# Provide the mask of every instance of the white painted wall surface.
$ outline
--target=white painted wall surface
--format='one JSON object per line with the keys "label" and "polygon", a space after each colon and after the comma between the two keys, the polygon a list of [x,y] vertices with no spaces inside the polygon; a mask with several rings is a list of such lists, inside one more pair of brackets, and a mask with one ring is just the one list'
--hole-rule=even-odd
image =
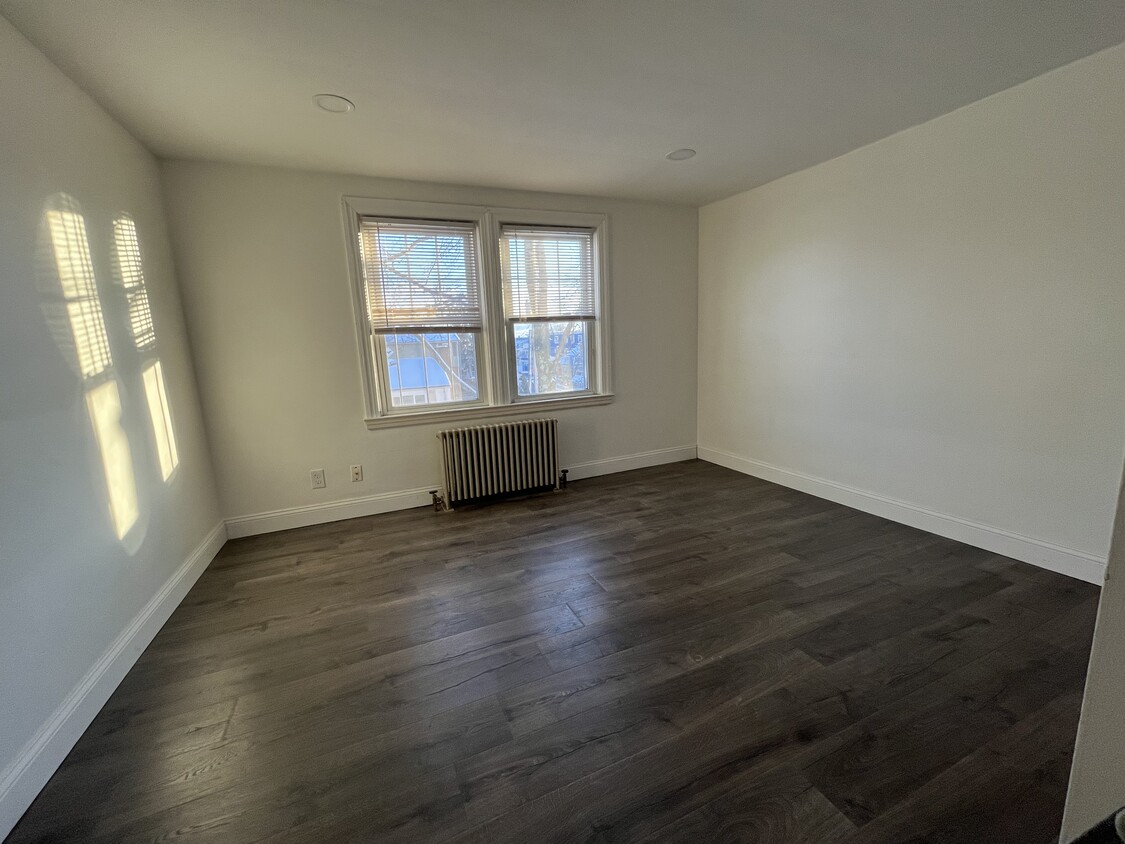
{"label": "white painted wall surface", "polygon": [[965,538],[1069,560],[1084,574],[1099,573],[1109,544],[1125,429],[1125,52],[1125,46],[1111,49],[839,158],[700,209],[699,455],[878,510]]}
{"label": "white painted wall surface", "polygon": [[[603,212],[609,215],[615,401],[611,405],[558,410],[562,464],[588,473],[695,456],[696,435],[697,211],[690,207],[401,182],[247,166],[172,161],[162,165],[170,218],[202,399],[224,512],[235,533],[253,532],[427,502],[424,489],[438,485],[440,461],[435,433],[449,423],[368,431],[365,425],[341,205],[343,195],[471,204]],[[309,469],[326,469],[327,489],[310,488]],[[352,484],[347,471],[354,462],[364,465],[364,481]]]}
{"label": "white painted wall surface", "polygon": [[[0,305],[0,827],[3,838],[147,642],[221,539],[218,509],[175,282],[154,159],[0,17]],[[64,193],[80,204],[113,366],[95,380],[81,378],[69,320],[49,303],[60,301],[61,284],[51,244],[43,229],[45,207]],[[143,361],[132,340],[122,291],[112,275],[113,220],[124,212],[135,218],[156,332],[156,349],[164,371],[179,463],[165,482],[141,379]],[[107,477],[86,398],[93,385],[115,382],[122,408],[112,460],[117,492],[135,503],[135,519],[121,539],[111,516]]]}
{"label": "white painted wall surface", "polygon": [[1125,805],[1125,654],[1125,484],[1119,495],[1106,581],[1101,594],[1066,804],[1061,841],[1069,842],[1110,814]]}

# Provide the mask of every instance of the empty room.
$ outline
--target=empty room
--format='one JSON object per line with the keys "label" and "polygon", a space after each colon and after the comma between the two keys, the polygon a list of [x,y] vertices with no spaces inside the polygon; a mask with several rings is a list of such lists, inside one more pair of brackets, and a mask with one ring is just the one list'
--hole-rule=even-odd
{"label": "empty room", "polygon": [[0,0],[0,841],[31,842],[664,842],[1120,844],[1125,841],[1125,9],[1122,0],[869,0]]}

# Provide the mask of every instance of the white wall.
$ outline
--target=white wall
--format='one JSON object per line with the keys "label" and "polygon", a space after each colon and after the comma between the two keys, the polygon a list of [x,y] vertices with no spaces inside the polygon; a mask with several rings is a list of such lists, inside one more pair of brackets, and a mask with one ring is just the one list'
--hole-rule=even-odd
{"label": "white wall", "polygon": [[1091,652],[1064,818],[1061,841],[1070,841],[1125,804],[1125,706],[1125,483],[1118,498],[1114,532],[1105,584],[1101,592],[1098,615]]}
{"label": "white wall", "polygon": [[[0,312],[0,746],[0,838],[4,837],[203,566],[223,537],[172,267],[155,160],[0,17]],[[47,204],[64,193],[81,205],[113,365],[95,380],[80,377],[70,322],[59,309],[61,282],[42,223]],[[179,463],[166,483],[159,463],[141,379],[143,360],[133,345],[120,288],[114,282],[111,257],[113,220],[124,212],[135,218],[157,335],[156,347],[166,378]],[[107,475],[86,400],[92,386],[113,382],[122,401],[121,422],[102,429],[113,434],[110,476],[116,478],[117,501],[135,501],[136,518],[121,539],[111,517]]]}
{"label": "white wall", "polygon": [[1107,552],[1125,438],[1125,74],[1124,46],[1109,50],[837,159],[700,209],[699,456],[1097,581]]}
{"label": "white wall", "polygon": [[[341,205],[342,195],[605,212],[609,215],[616,400],[612,405],[558,410],[563,466],[572,466],[657,451],[656,455],[586,467],[586,471],[631,469],[637,462],[687,458],[695,455],[697,211],[689,207],[430,185],[235,165],[171,161],[162,168],[205,416],[223,507],[236,534],[266,530],[428,502],[424,490],[438,485],[440,460],[435,434],[442,424],[369,431],[365,425]],[[327,472],[328,489],[311,490],[308,471],[322,466]],[[351,484],[347,467],[362,462],[364,482]],[[275,512],[350,502],[313,511]]]}

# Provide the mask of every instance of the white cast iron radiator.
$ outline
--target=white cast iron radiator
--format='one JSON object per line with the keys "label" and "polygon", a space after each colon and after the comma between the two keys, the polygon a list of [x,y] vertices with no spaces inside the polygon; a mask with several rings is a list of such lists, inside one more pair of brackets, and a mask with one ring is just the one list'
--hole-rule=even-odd
{"label": "white cast iron radiator", "polygon": [[557,419],[528,419],[498,424],[462,428],[439,432],[442,451],[446,507],[507,495],[557,489],[560,485]]}

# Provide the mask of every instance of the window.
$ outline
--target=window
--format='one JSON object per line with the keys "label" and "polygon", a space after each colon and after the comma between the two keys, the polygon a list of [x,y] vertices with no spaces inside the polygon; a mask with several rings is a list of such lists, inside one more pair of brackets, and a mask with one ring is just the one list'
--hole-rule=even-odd
{"label": "window", "polygon": [[605,251],[606,221],[603,215],[346,198],[344,203],[355,282],[356,325],[361,344],[367,424],[372,428],[441,418],[501,415],[529,403],[539,408],[606,403],[611,400]]}
{"label": "window", "polygon": [[359,248],[374,356],[379,360],[384,396],[391,408],[477,403],[481,398],[479,336],[484,331],[476,227],[469,223],[364,218],[360,223]]}
{"label": "window", "polygon": [[521,397],[583,392],[588,389],[589,336],[588,325],[596,320],[595,285],[593,266],[593,229],[573,230],[502,226],[500,244],[504,308],[514,349],[516,394]]}

